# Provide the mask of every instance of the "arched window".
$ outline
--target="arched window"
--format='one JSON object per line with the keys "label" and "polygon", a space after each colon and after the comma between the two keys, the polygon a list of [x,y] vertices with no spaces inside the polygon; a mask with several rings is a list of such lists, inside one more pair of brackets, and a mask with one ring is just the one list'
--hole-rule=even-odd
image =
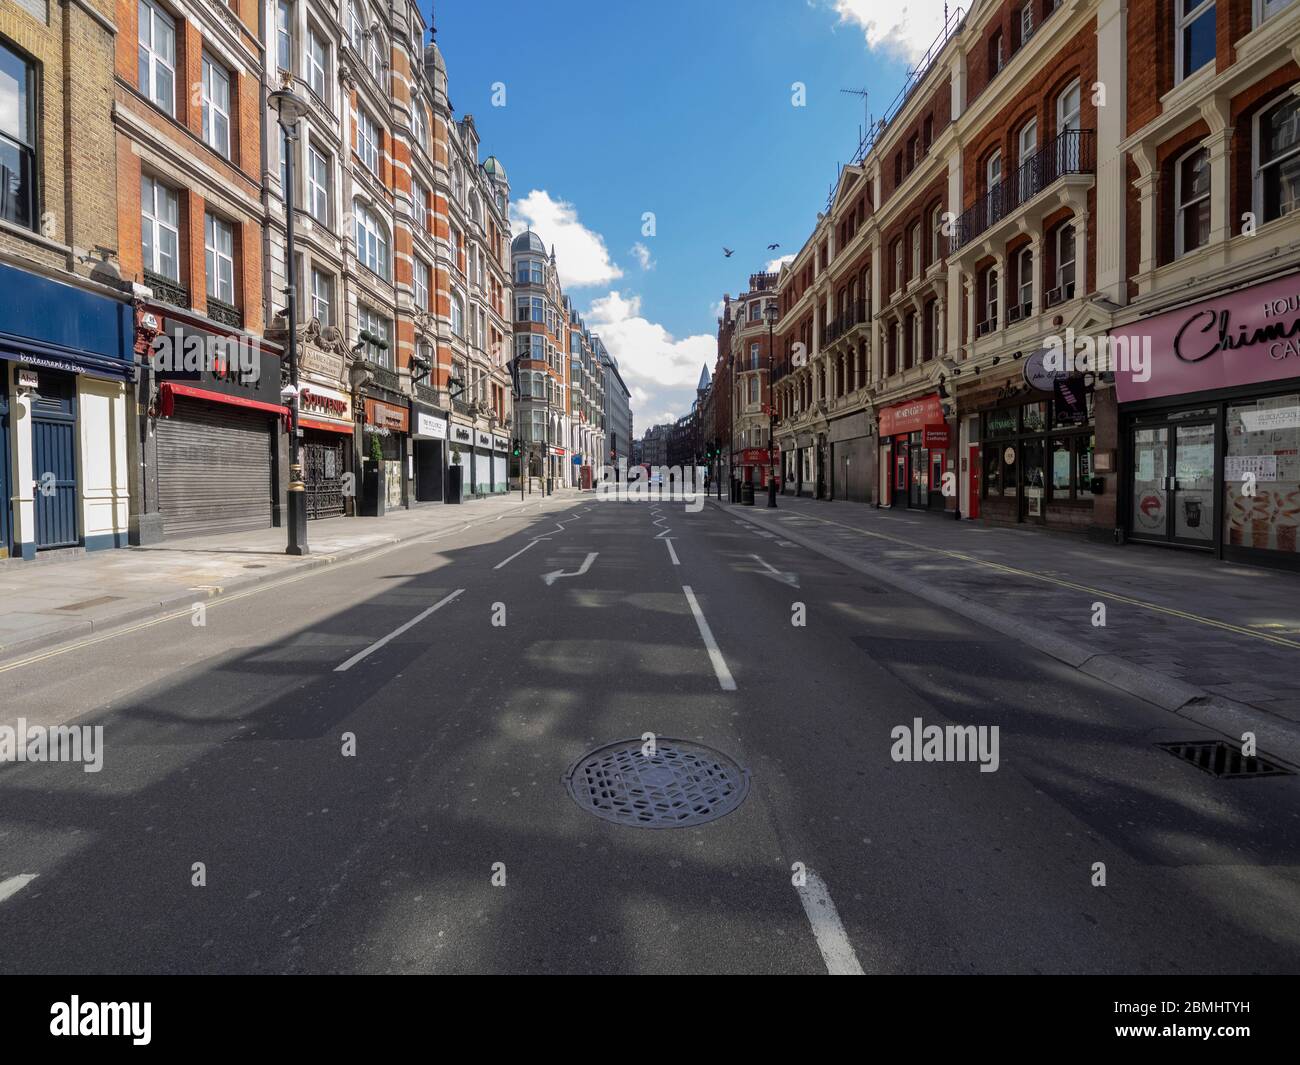
{"label": "arched window", "polygon": [[1211,187],[1208,149],[1198,146],[1182,156],[1176,163],[1174,169],[1175,236],[1175,256],[1181,256],[1207,243],[1210,231],[1210,201]]}
{"label": "arched window", "polygon": [[355,235],[358,259],[366,267],[387,281],[390,277],[389,244],[386,230],[375,216],[358,200],[354,205]]}

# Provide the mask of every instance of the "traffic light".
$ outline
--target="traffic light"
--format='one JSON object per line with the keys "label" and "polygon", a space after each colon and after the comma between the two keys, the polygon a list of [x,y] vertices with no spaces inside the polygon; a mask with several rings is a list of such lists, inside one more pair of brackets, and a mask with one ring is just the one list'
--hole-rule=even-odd
{"label": "traffic light", "polygon": [[513,441],[513,456],[518,458],[521,454],[521,443],[520,438],[516,437]]}

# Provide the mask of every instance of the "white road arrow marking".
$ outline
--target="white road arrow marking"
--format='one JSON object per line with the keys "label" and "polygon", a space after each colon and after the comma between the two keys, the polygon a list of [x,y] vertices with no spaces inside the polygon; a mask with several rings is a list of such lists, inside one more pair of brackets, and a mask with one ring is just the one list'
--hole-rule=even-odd
{"label": "white road arrow marking", "polygon": [[598,556],[598,552],[592,552],[587,555],[580,568],[576,571],[572,572],[568,572],[561,570],[554,571],[544,575],[542,578],[548,586],[552,585],[557,579],[584,575],[590,568],[594,561]]}

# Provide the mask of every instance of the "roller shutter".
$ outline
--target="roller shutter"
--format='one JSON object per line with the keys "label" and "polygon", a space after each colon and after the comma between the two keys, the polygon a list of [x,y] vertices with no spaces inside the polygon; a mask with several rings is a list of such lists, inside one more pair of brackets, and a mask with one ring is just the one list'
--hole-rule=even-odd
{"label": "roller shutter", "polygon": [[173,416],[157,420],[157,437],[159,505],[166,537],[195,536],[209,533],[267,528],[272,524],[273,481],[271,416],[247,412],[231,406],[177,396]]}

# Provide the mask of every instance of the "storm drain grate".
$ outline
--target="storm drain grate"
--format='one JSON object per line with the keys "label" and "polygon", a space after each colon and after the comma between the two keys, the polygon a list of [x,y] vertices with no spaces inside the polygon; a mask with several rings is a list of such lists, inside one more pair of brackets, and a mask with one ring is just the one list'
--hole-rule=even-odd
{"label": "storm drain grate", "polygon": [[1221,740],[1206,741],[1157,743],[1156,746],[1214,776],[1228,778],[1294,775],[1291,770],[1262,756],[1243,756],[1240,748]]}
{"label": "storm drain grate", "polygon": [[598,748],[580,759],[565,775],[564,784],[577,805],[605,820],[632,827],[653,828],[689,827],[715,820],[738,808],[749,790],[749,773],[725,755],[704,745],[659,736],[652,757],[642,753],[642,739],[623,740]]}

